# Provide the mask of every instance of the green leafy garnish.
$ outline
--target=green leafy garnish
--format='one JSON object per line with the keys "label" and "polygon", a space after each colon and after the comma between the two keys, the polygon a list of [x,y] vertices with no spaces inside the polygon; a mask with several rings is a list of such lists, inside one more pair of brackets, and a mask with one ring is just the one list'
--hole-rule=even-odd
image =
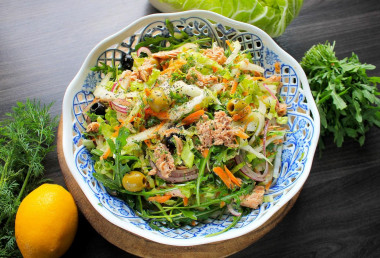
{"label": "green leafy garnish", "polygon": [[15,215],[22,199],[29,193],[41,184],[47,181],[42,179],[44,168],[42,162],[47,154],[54,149],[53,143],[55,138],[55,129],[57,125],[57,119],[50,117],[49,110],[52,104],[40,106],[40,102],[27,100],[24,104],[20,102],[13,108],[13,112],[5,115],[9,118],[0,122],[0,205],[1,209],[0,214],[0,257],[20,257],[21,255],[16,245],[14,231]]}
{"label": "green leafy garnish", "polygon": [[160,124],[161,120],[160,121],[157,117],[153,116],[150,116],[146,121],[145,126],[146,124],[146,128],[149,128],[154,126]]}
{"label": "green leafy garnish", "polygon": [[100,72],[104,74],[112,73],[112,74],[111,78],[115,79],[117,76],[118,75],[122,73],[122,70],[118,70],[118,67],[114,66],[116,65],[110,66],[102,62],[99,62],[100,65],[95,66],[89,69],[95,72]]}
{"label": "green leafy garnish", "polygon": [[178,93],[171,91],[170,92],[170,98],[174,100],[177,104],[182,104],[188,102],[189,98],[188,96],[184,95],[182,95]]}
{"label": "green leafy garnish", "polygon": [[[360,63],[357,55],[353,53],[351,57],[340,60],[335,56],[334,48],[335,42],[332,45],[327,42],[324,44],[319,44],[314,46],[308,50],[302,60],[301,65],[307,75],[313,96],[316,102],[321,119],[321,136],[323,137],[329,134],[334,134],[334,141],[338,147],[341,147],[345,138],[349,137],[356,140],[363,146],[365,139],[365,133],[374,125],[380,126],[380,100],[377,96],[380,94],[377,90],[377,83],[380,83],[380,77],[369,77],[366,71],[376,69],[373,65]],[[324,148],[322,140],[320,140],[320,149]]]}
{"label": "green leafy garnish", "polygon": [[160,51],[166,51],[170,50],[175,49],[187,43],[191,43],[198,44],[201,48],[204,46],[210,46],[212,42],[211,38],[199,35],[197,36],[190,36],[183,31],[176,33],[173,26],[172,21],[166,20],[166,26],[169,32],[169,36],[166,37],[158,35],[153,37],[147,37],[142,41],[135,46],[136,51],[142,47],[148,47],[153,54]]}

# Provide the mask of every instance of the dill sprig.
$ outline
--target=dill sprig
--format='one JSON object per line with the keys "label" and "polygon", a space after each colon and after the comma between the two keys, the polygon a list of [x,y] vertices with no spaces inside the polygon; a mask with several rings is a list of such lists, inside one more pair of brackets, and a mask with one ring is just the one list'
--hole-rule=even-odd
{"label": "dill sprig", "polygon": [[57,118],[51,118],[49,113],[52,103],[48,105],[43,105],[38,101],[34,100],[32,101],[28,100],[24,103],[18,102],[11,112],[6,114],[7,118],[0,122],[0,205],[1,209],[0,214],[0,257],[17,257],[21,256],[15,241],[14,230],[15,216],[20,203],[25,196],[46,180],[42,179],[44,169],[42,162],[46,155],[54,149],[55,130],[57,123]]}

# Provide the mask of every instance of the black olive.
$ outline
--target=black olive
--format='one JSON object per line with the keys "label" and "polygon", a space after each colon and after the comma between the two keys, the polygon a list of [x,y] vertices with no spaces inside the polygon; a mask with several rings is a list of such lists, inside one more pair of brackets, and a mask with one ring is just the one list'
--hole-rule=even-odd
{"label": "black olive", "polygon": [[95,103],[91,106],[90,111],[91,113],[95,113],[96,115],[100,115],[104,116],[105,115],[106,107],[102,104],[98,102],[96,103]]}
{"label": "black olive", "polygon": [[122,71],[123,70],[132,70],[133,65],[134,61],[134,60],[131,55],[128,55],[124,53],[122,53],[121,61],[120,62]]}
{"label": "black olive", "polygon": [[163,142],[172,154],[176,147],[175,142],[175,138],[174,140],[173,136],[176,136],[183,140],[186,140],[184,135],[182,135],[175,133],[173,133],[168,136],[166,136],[163,138]]}

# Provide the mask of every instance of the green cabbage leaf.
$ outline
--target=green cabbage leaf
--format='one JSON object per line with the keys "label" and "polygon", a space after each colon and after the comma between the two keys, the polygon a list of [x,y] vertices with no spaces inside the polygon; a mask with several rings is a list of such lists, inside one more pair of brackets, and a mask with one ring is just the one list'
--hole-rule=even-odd
{"label": "green cabbage leaf", "polygon": [[158,9],[163,12],[169,12],[191,10],[196,9],[212,11],[236,20],[254,25],[260,28],[273,37],[280,36],[293,19],[297,16],[303,4],[303,0],[203,0],[199,1],[179,0],[150,0],[151,3]]}

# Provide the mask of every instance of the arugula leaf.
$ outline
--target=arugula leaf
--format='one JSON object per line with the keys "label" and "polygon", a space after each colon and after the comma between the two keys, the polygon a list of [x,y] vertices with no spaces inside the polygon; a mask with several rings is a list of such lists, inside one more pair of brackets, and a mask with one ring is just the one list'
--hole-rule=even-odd
{"label": "arugula leaf", "polygon": [[[116,139],[115,138],[115,143],[110,139],[107,140],[107,142],[111,148],[111,152],[114,153],[115,164],[113,168],[114,174],[114,179],[119,187],[123,186],[122,185],[122,179],[125,173],[129,172],[131,170],[128,164],[122,164],[125,162],[122,162],[129,158],[122,156],[121,152],[123,148],[126,144],[126,140],[130,133],[128,129],[124,127],[120,128],[119,133]],[[137,158],[134,159],[138,160]]]}
{"label": "arugula leaf", "polygon": [[335,56],[334,48],[335,42],[331,45],[328,41],[324,44],[319,44],[314,46],[306,52],[301,62],[301,65],[307,75],[313,96],[316,101],[321,120],[321,128],[320,149],[324,149],[322,138],[331,133],[334,137],[334,141],[338,147],[341,147],[345,138],[349,137],[354,139],[363,145],[365,140],[365,134],[373,125],[380,126],[380,100],[377,96],[380,94],[377,90],[377,83],[380,83],[380,77],[368,77],[367,70],[372,70],[376,68],[373,65],[360,63],[358,56],[353,53],[351,57],[340,60]]}
{"label": "arugula leaf", "polygon": [[99,62],[100,66],[98,65],[91,68],[89,69],[92,71],[96,72],[100,72],[104,74],[112,73],[111,79],[115,79],[117,76],[118,75],[122,73],[122,70],[118,70],[118,67],[114,66],[116,65],[110,66],[102,62]]}
{"label": "arugula leaf", "polygon": [[168,29],[170,34],[173,36],[174,36],[174,31],[175,33],[174,29],[174,25],[173,27],[172,21],[171,23],[167,18],[165,22],[167,29]]}
{"label": "arugula leaf", "polygon": [[148,47],[153,54],[160,51],[169,50],[175,49],[187,43],[192,43],[199,44],[201,48],[202,46],[210,46],[212,43],[212,39],[208,37],[202,36],[194,36],[190,37],[186,32],[182,31],[180,32],[180,36],[175,35],[174,27],[171,21],[167,19],[165,22],[167,28],[170,34],[166,37],[159,35],[152,37],[146,37],[134,47],[136,51],[142,47]]}

